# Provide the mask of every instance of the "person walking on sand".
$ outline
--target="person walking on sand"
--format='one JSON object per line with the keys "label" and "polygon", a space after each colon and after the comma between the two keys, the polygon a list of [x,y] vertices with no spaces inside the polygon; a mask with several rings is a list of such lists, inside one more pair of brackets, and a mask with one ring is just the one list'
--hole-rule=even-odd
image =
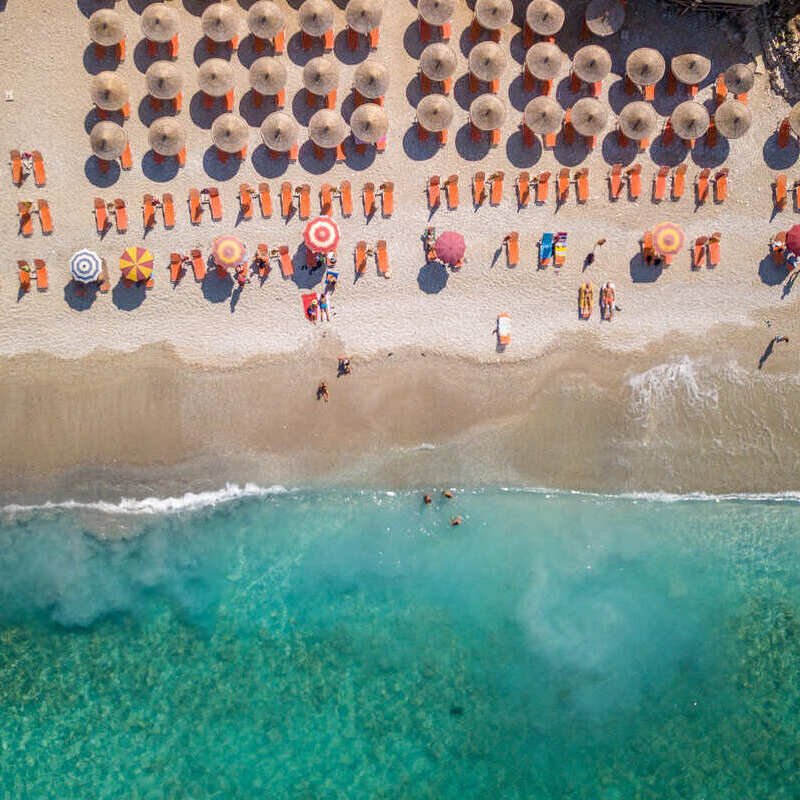
{"label": "person walking on sand", "polygon": [[325,381],[320,381],[317,390],[317,398],[318,400],[322,399],[326,404],[329,400],[328,388]]}

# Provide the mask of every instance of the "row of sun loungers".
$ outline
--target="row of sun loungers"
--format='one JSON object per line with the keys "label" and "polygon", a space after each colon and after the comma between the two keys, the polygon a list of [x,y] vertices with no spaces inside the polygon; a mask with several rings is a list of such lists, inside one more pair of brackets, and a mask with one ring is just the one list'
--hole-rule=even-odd
{"label": "row of sun loungers", "polygon": [[37,215],[39,219],[42,233],[47,236],[53,232],[53,225],[52,216],[48,201],[44,199],[38,199],[35,206],[31,201],[18,201],[19,230],[19,234],[26,238],[32,236],[34,232],[33,214]]}

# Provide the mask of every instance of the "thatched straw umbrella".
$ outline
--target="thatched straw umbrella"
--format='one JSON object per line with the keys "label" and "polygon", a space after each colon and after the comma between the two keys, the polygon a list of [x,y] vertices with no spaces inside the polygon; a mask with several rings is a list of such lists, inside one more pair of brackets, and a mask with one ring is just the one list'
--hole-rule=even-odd
{"label": "thatched straw umbrella", "polygon": [[309,137],[313,143],[322,148],[333,148],[338,146],[347,135],[347,127],[339,112],[329,109],[321,109],[312,116],[308,125],[308,131]]}
{"label": "thatched straw umbrella", "polygon": [[693,53],[687,53],[673,57],[670,66],[672,73],[679,82],[690,86],[698,84],[708,76],[711,68],[711,61],[707,58],[699,54]]}
{"label": "thatched straw umbrella", "polygon": [[563,26],[565,18],[565,13],[562,7],[553,0],[531,0],[526,11],[526,23],[533,32],[545,36],[551,36],[557,33]]}
{"label": "thatched straw umbrella", "polygon": [[633,51],[626,60],[626,74],[633,83],[639,86],[649,86],[658,82],[664,75],[666,67],[664,58],[656,49],[643,47]]}
{"label": "thatched straw umbrella", "polygon": [[541,134],[555,133],[560,129],[563,121],[564,112],[560,105],[552,98],[542,95],[530,100],[524,109],[524,118],[525,126],[534,133]]}
{"label": "thatched straw umbrella", "polygon": [[513,5],[511,0],[477,0],[475,7],[475,17],[480,25],[487,30],[499,30],[512,21],[513,13]]}
{"label": "thatched straw umbrella", "polygon": [[303,32],[310,36],[321,36],[332,28],[334,20],[334,8],[330,0],[305,0],[298,13],[300,27]]}
{"label": "thatched straw umbrella", "polygon": [[605,129],[608,118],[608,108],[596,98],[585,97],[578,100],[572,108],[570,116],[571,124],[578,133],[584,136],[597,136]]}
{"label": "thatched straw umbrella", "polygon": [[454,114],[454,106],[449,97],[439,94],[430,94],[421,99],[416,110],[417,118],[420,125],[425,129],[432,132],[438,132],[447,128],[452,121]]}
{"label": "thatched straw umbrella", "polygon": [[128,138],[123,128],[118,124],[108,121],[102,121],[95,124],[90,134],[90,145],[95,156],[103,160],[111,161],[120,157],[126,149],[128,142]]}
{"label": "thatched straw umbrella", "polygon": [[625,137],[634,141],[638,141],[651,138],[656,129],[657,123],[657,115],[651,104],[643,101],[635,101],[626,105],[621,111],[618,118],[618,125],[621,132]]}
{"label": "thatched straw umbrella", "polygon": [[789,113],[788,117],[790,128],[796,135],[800,136],[800,102],[797,102],[792,108]]}
{"label": "thatched straw umbrella", "polygon": [[97,107],[109,111],[117,111],[123,108],[129,99],[129,90],[126,82],[118,73],[111,71],[103,71],[93,77],[90,84],[90,91],[92,100]]}
{"label": "thatched straw umbrella", "polygon": [[507,109],[505,104],[494,94],[487,93],[479,96],[471,103],[469,111],[470,120],[474,126],[480,130],[487,131],[495,130],[501,126],[505,120],[507,115]]}
{"label": "thatched straw umbrella", "polygon": [[168,61],[160,60],[150,65],[145,74],[145,79],[148,93],[155,98],[167,100],[175,98],[181,91],[183,83],[181,74],[176,65]]}
{"label": "thatched straw umbrella", "polygon": [[384,7],[384,0],[349,0],[345,12],[346,19],[348,27],[362,34],[367,34],[380,26],[382,19]]}
{"label": "thatched straw umbrella", "polygon": [[233,6],[218,1],[208,6],[203,13],[201,19],[201,24],[204,35],[215,42],[228,42],[239,35],[239,17]]}
{"label": "thatched straw umbrella", "polygon": [[690,100],[679,104],[673,111],[670,117],[670,124],[677,135],[681,138],[687,140],[693,140],[703,135],[708,129],[710,122],[709,114],[702,104]]}
{"label": "thatched straw umbrella", "polygon": [[456,6],[456,0],[419,0],[417,10],[421,18],[430,25],[439,26],[444,24],[452,19]]}
{"label": "thatched straw umbrella", "polygon": [[319,56],[311,59],[303,68],[302,77],[303,84],[307,91],[317,95],[324,96],[337,87],[339,82],[339,67],[332,59]]}
{"label": "thatched straw umbrella", "polygon": [[487,82],[498,80],[506,70],[507,60],[504,48],[492,41],[485,41],[472,48],[469,54],[469,70],[479,80]]}
{"label": "thatched straw umbrella", "polygon": [[389,70],[383,63],[369,59],[359,64],[354,73],[353,84],[356,91],[363,97],[370,99],[376,99],[385,95],[389,85]]}
{"label": "thatched straw umbrella", "polygon": [[725,70],[724,77],[726,85],[729,91],[735,94],[741,94],[750,91],[753,87],[755,78],[753,69],[748,64],[738,63],[732,65]]}
{"label": "thatched straw umbrella", "polygon": [[752,123],[752,113],[747,105],[734,99],[728,99],[717,108],[714,117],[715,126],[722,135],[729,139],[736,139],[747,133]]}
{"label": "thatched straw umbrella", "polygon": [[601,37],[611,36],[621,28],[625,19],[625,9],[621,0],[591,0],[585,12],[585,20],[587,28],[594,34]]}
{"label": "thatched straw umbrella", "polygon": [[162,156],[171,157],[177,156],[185,147],[186,141],[186,134],[184,128],[175,117],[160,117],[153,122],[148,131],[148,138],[151,149]]}
{"label": "thatched straw umbrella", "polygon": [[203,62],[199,68],[197,74],[198,84],[203,92],[209,96],[218,97],[224,96],[234,86],[234,78],[232,66],[225,59],[213,58]]}
{"label": "thatched straw umbrella", "polygon": [[437,42],[429,45],[424,49],[420,57],[420,67],[423,74],[432,80],[441,81],[451,78],[457,68],[458,58],[456,51],[451,47],[443,42]]}
{"label": "thatched straw umbrella", "polygon": [[141,14],[140,23],[142,33],[144,37],[154,42],[168,42],[179,32],[179,16],[177,10],[172,6],[161,2],[147,6]]}
{"label": "thatched straw umbrella", "polygon": [[99,9],[92,14],[89,19],[89,33],[92,41],[102,46],[109,47],[116,45],[124,38],[125,34],[121,16],[115,11],[111,9]]}
{"label": "thatched straw umbrella", "polygon": [[272,95],[276,94],[285,87],[287,79],[287,69],[285,63],[282,59],[267,56],[256,59],[249,68],[249,79],[251,87],[257,92],[263,95]]}
{"label": "thatched straw umbrella", "polygon": [[587,83],[594,83],[604,80],[611,71],[612,61],[609,52],[600,45],[588,45],[579,49],[574,55],[572,67],[573,71],[578,78]]}
{"label": "thatched straw umbrella", "polygon": [[285,15],[280,7],[272,0],[259,0],[250,7],[247,16],[247,24],[250,31],[256,38],[267,40],[273,39],[286,25]]}
{"label": "thatched straw umbrella", "polygon": [[233,113],[225,113],[216,118],[212,124],[211,135],[214,145],[220,150],[227,153],[238,153],[246,146],[249,138],[249,129],[245,120]]}
{"label": "thatched straw umbrella", "polygon": [[538,42],[528,49],[525,58],[525,65],[529,73],[540,80],[552,80],[557,77],[561,70],[564,60],[564,54],[557,45],[547,42]]}
{"label": "thatched straw umbrella", "polygon": [[355,137],[359,140],[370,144],[374,144],[386,136],[389,122],[387,112],[380,106],[374,103],[367,103],[359,106],[354,110],[350,118],[350,127]]}
{"label": "thatched straw umbrella", "polygon": [[262,140],[267,148],[276,152],[287,152],[297,143],[299,136],[299,126],[293,117],[284,112],[276,111],[267,116],[261,125],[260,132]]}

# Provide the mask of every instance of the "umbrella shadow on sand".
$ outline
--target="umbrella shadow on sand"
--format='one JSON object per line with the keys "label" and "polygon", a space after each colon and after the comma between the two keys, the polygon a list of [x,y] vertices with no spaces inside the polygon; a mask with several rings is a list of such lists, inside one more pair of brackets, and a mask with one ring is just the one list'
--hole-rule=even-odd
{"label": "umbrella shadow on sand", "polygon": [[431,261],[424,264],[419,271],[417,281],[420,289],[427,294],[436,294],[442,291],[447,285],[449,278],[449,271],[445,265],[438,261]]}
{"label": "umbrella shadow on sand", "polygon": [[[784,282],[787,277],[787,272],[786,267],[782,264],[777,264],[770,254],[763,258],[759,264],[758,272],[760,280],[767,286],[776,286]],[[783,293],[788,294],[785,289]],[[789,291],[792,291],[790,286]]]}
{"label": "umbrella shadow on sand", "polygon": [[[231,298],[234,286],[232,277],[227,272],[222,277],[217,271],[216,266],[209,258],[208,271],[202,283],[201,288],[203,297],[210,302],[215,303],[221,303]],[[231,311],[236,304],[232,302]]]}
{"label": "umbrella shadow on sand", "polygon": [[242,162],[237,154],[229,154],[224,162],[220,160],[217,148],[213,144],[205,150],[203,157],[203,167],[205,172],[213,179],[219,181],[225,181],[231,179],[239,172]]}
{"label": "umbrella shadow on sand", "polygon": [[293,255],[292,260],[294,271],[292,280],[299,289],[309,290],[315,287],[321,282],[326,271],[321,267],[313,269],[307,267],[308,261],[311,260],[305,244],[300,244]]}
{"label": "umbrella shadow on sand", "polygon": [[259,176],[266,178],[275,178],[281,176],[286,172],[289,162],[288,155],[283,154],[276,158],[272,158],[266,146],[262,143],[254,148],[251,155],[251,160],[253,167]]}
{"label": "umbrella shadow on sand", "polygon": [[64,299],[71,309],[78,311],[85,311],[91,308],[97,298],[98,292],[98,287],[96,283],[90,284],[80,284],[70,279],[64,287]]}
{"label": "umbrella shadow on sand", "polygon": [[778,135],[776,131],[766,140],[762,149],[762,155],[764,160],[768,167],[775,170],[787,169],[793,166],[797,162],[800,155],[800,144],[793,136],[784,148],[778,147]]}
{"label": "umbrella shadow on sand", "polygon": [[662,265],[648,264],[645,260],[640,251],[629,262],[629,268],[631,280],[636,283],[640,283],[655,282],[660,276],[663,270]]}
{"label": "umbrella shadow on sand", "polygon": [[108,163],[107,172],[102,172],[100,168],[100,161],[96,156],[92,155],[86,160],[84,168],[84,173],[87,179],[93,185],[100,188],[106,188],[115,184],[119,179],[121,170],[119,165],[116,161]]}
{"label": "umbrella shadow on sand", "polygon": [[123,280],[119,280],[112,290],[111,296],[113,304],[119,309],[125,311],[132,311],[140,307],[144,301],[147,291],[143,281],[128,287]]}

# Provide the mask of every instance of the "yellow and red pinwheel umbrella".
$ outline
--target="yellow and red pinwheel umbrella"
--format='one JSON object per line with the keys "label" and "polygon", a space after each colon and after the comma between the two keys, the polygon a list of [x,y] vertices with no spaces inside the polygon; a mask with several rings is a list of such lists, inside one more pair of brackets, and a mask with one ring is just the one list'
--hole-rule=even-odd
{"label": "yellow and red pinwheel umbrella", "polygon": [[681,227],[671,222],[665,222],[656,226],[653,231],[653,241],[655,250],[663,256],[671,256],[676,254],[683,248],[685,241],[685,236]]}
{"label": "yellow and red pinwheel umbrella", "polygon": [[127,247],[120,258],[119,266],[122,273],[123,278],[136,282],[149,279],[152,275],[154,264],[154,258],[151,252],[146,248],[137,246]]}
{"label": "yellow and red pinwheel umbrella", "polygon": [[246,246],[241,240],[234,236],[230,235],[225,235],[219,237],[214,240],[212,248],[212,255],[215,263],[224,269],[234,268],[242,264],[246,261]]}

